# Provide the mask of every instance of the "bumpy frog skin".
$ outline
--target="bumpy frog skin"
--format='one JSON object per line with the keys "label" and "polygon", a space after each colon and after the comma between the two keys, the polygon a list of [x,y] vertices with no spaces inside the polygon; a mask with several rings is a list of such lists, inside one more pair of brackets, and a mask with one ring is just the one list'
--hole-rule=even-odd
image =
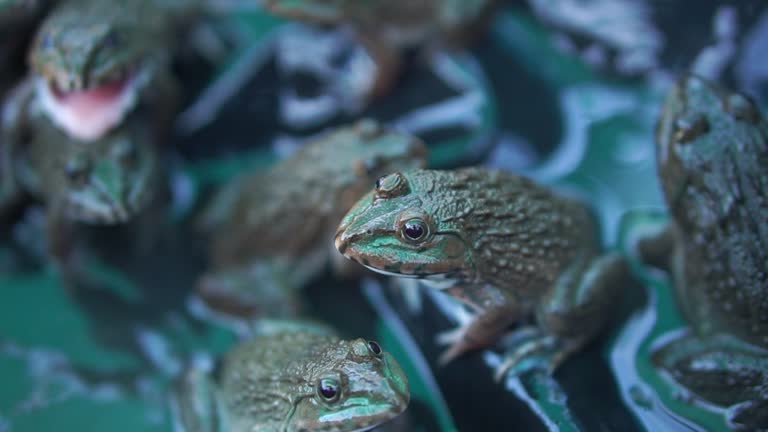
{"label": "bumpy frog skin", "polygon": [[649,261],[666,261],[672,272],[678,302],[693,332],[667,344],[654,357],[660,366],[671,371],[674,378],[704,398],[721,405],[741,404],[728,414],[733,426],[749,429],[768,427],[768,269],[768,147],[768,124],[752,101],[696,76],[688,76],[679,82],[666,101],[657,130],[657,157],[665,195],[674,222],[660,237],[640,244],[641,251]]}
{"label": "bumpy frog skin", "polygon": [[336,25],[349,24],[359,35],[378,68],[373,94],[380,94],[388,89],[394,80],[400,63],[400,52],[404,49],[428,44],[442,38],[452,36],[460,36],[461,31],[482,19],[492,7],[493,0],[458,0],[394,1],[376,0],[370,1],[348,0],[266,0],[265,7],[270,11],[278,15],[313,23]]}
{"label": "bumpy frog skin", "polygon": [[198,370],[192,369],[186,373],[178,388],[176,400],[179,424],[185,432],[212,432],[216,431],[241,432],[274,431],[287,432],[310,431],[349,432],[367,430],[396,417],[406,409],[410,396],[407,378],[395,359],[375,342],[361,339],[345,340],[326,330],[312,327],[303,328],[292,325],[289,330],[275,330],[269,334],[260,335],[238,346],[226,355],[215,377],[210,377]]}
{"label": "bumpy frog skin", "polygon": [[[159,149],[143,118],[131,117],[119,128],[91,143],[83,143],[69,137],[44,118],[36,117],[37,121],[29,127],[23,143],[14,139],[3,140],[8,144],[3,149],[3,190],[0,199],[0,212],[19,195],[29,195],[44,203],[49,217],[49,239],[52,255],[62,261],[67,256],[69,248],[68,230],[73,222],[101,225],[121,224],[132,218],[145,207],[152,197],[160,176]],[[5,108],[4,120],[12,122],[24,107]]]}
{"label": "bumpy frog skin", "polygon": [[[364,194],[375,179],[387,173],[424,167],[427,153],[426,145],[412,136],[387,130],[372,120],[363,120],[353,125],[340,128],[311,141],[295,154],[267,171],[238,178],[217,194],[204,215],[203,225],[212,235],[212,255],[213,273],[203,277],[200,284],[200,292],[210,305],[222,309],[238,307],[236,313],[256,313],[268,304],[286,305],[286,290],[293,291],[324,268],[331,257],[337,257],[332,248],[333,234],[344,213]],[[266,287],[275,285],[279,287],[270,291]],[[277,307],[267,307],[270,311],[277,312]]]}
{"label": "bumpy frog skin", "polygon": [[126,114],[134,108],[145,93],[151,93],[161,102],[175,91],[168,70],[168,56],[172,46],[174,23],[172,14],[148,0],[133,0],[125,2],[107,2],[99,0],[73,0],[64,2],[51,13],[41,26],[29,52],[29,63],[37,79],[36,92],[43,109],[53,122],[75,138],[86,141],[95,140],[120,123]]}
{"label": "bumpy frog skin", "polygon": [[375,271],[395,276],[420,278],[463,301],[479,315],[474,321],[452,333],[449,338],[453,345],[441,359],[446,362],[467,351],[488,346],[497,340],[509,325],[534,318],[532,324],[519,329],[520,341],[497,372],[497,379],[534,356],[549,359],[543,364],[553,370],[568,354],[578,349],[602,327],[620,286],[619,278],[624,272],[624,261],[614,255],[599,256],[594,224],[586,208],[580,203],[558,196],[526,179],[508,173],[476,167],[452,171],[421,170],[388,175],[378,180],[375,189],[360,200],[343,219],[336,236],[335,246],[345,256]]}

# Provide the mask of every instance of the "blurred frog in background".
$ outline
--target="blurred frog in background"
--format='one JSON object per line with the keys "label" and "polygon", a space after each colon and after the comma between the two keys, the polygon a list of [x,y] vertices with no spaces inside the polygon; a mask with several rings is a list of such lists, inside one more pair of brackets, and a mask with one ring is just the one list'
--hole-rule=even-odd
{"label": "blurred frog in background", "polygon": [[[146,126],[146,119],[134,115],[95,142],[83,143],[70,137],[47,121],[37,122],[34,127],[25,128],[25,136],[19,140],[5,140],[0,152],[2,182],[0,186],[0,217],[8,227],[32,199],[41,202],[46,209],[47,219],[48,251],[60,269],[67,273],[71,270],[70,261],[74,238],[72,231],[75,223],[98,225],[123,224],[133,219],[145,208],[155,195],[162,177],[162,167],[156,137]],[[5,107],[2,121],[15,123],[21,120],[17,116],[28,110],[26,106],[9,105]]]}
{"label": "blurred frog in background", "polygon": [[[296,290],[322,271],[336,254],[333,250],[333,234],[343,215],[377,178],[391,172],[425,167],[427,152],[425,144],[415,137],[388,129],[373,120],[361,120],[354,124],[338,128],[311,140],[293,155],[265,172],[243,175],[223,187],[211,201],[200,220],[200,227],[211,236],[211,269],[200,280],[198,291],[207,304],[220,311],[238,315],[252,315],[268,310],[272,317],[295,312],[297,308]],[[334,263],[338,274],[345,274],[343,258]]]}
{"label": "blurred frog in background", "polygon": [[254,338],[237,346],[226,355],[213,375],[200,368],[189,368],[178,383],[175,396],[176,427],[185,432],[323,431],[348,432],[367,430],[397,417],[407,408],[410,398],[408,379],[396,360],[375,341],[340,339],[333,330],[323,325],[305,321],[262,321],[257,324]]}
{"label": "blurred frog in background", "polygon": [[417,278],[465,303],[476,315],[475,319],[438,338],[451,346],[439,360],[444,364],[467,352],[491,346],[514,324],[518,325],[508,355],[496,372],[496,379],[534,367],[553,371],[560,363],[594,337],[605,325],[622,291],[626,268],[625,261],[616,253],[601,254],[595,223],[584,203],[561,196],[525,178],[501,171],[475,167],[455,170],[421,170],[393,173],[378,180],[374,189],[358,201],[341,222],[334,240],[338,251],[346,257],[374,271],[396,277]]}
{"label": "blurred frog in background", "polygon": [[464,0],[391,1],[325,0],[266,0],[264,4],[267,10],[277,15],[310,23],[325,25],[349,25],[360,41],[366,48],[376,67],[375,78],[369,94],[375,97],[383,94],[391,88],[397,77],[402,62],[401,58],[405,50],[443,43],[450,46],[464,43],[477,27],[481,27],[492,11],[494,0]]}
{"label": "blurred frog in background", "polygon": [[587,41],[581,57],[587,62],[600,67],[607,67],[619,73],[629,75],[638,75],[648,72],[657,67],[664,40],[662,34],[654,25],[650,2],[639,0],[527,0],[534,15],[544,23],[563,33]]}
{"label": "blurred frog in background", "polygon": [[664,343],[654,354],[654,363],[671,374],[672,378],[703,399],[728,409],[727,416],[732,428],[742,430],[765,430],[768,426],[768,169],[768,124],[753,101],[741,94],[732,92],[712,82],[690,74],[678,82],[665,102],[657,131],[657,159],[664,193],[672,219],[667,229],[657,236],[639,242],[639,251],[646,261],[670,269],[678,304],[689,325],[688,331]]}
{"label": "blurred frog in background", "polygon": [[[96,140],[121,123],[125,116],[140,105],[151,108],[156,114],[151,117],[165,117],[169,125],[177,106],[178,88],[170,70],[170,58],[184,28],[198,12],[197,1],[169,1],[133,0],[117,2],[106,2],[99,0],[69,0],[60,3],[42,23],[30,48],[28,56],[35,91],[18,95],[35,98],[43,114],[71,138],[87,142]],[[25,101],[14,101],[21,105]]]}

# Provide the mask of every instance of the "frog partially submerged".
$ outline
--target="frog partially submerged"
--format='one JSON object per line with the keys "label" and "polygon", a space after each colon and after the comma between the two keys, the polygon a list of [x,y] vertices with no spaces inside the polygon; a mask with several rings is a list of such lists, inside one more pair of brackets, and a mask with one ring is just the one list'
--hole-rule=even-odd
{"label": "frog partially submerged", "polygon": [[404,50],[433,44],[440,40],[453,39],[457,41],[470,29],[487,17],[493,5],[493,0],[468,0],[464,1],[442,0],[410,1],[406,0],[394,1],[375,0],[371,1],[347,0],[267,0],[263,3],[267,9],[275,14],[316,24],[335,25],[345,24],[351,26],[373,59],[378,69],[375,83],[371,92],[372,96],[380,95],[392,85],[400,66],[400,58]]}
{"label": "frog partially submerged", "polygon": [[29,53],[29,62],[35,82],[34,97],[38,99],[42,110],[51,121],[72,137],[84,141],[91,141],[99,138],[116,126],[140,103],[158,110],[175,111],[176,85],[170,71],[170,57],[186,16],[195,13],[194,1],[190,1],[186,9],[175,2],[160,2],[149,0],[133,0],[115,3],[98,0],[68,0],[56,7],[40,26]]}
{"label": "frog partially submerged", "polygon": [[331,258],[337,256],[333,251],[332,240],[336,227],[344,214],[379,176],[396,171],[425,167],[427,147],[415,137],[389,130],[372,120],[362,120],[353,125],[342,127],[309,142],[292,156],[264,172],[239,177],[222,189],[214,198],[202,218],[202,225],[212,236],[212,271],[201,279],[198,290],[208,304],[221,311],[249,315],[267,308],[274,313],[281,307],[293,312],[293,292],[325,267]]}
{"label": "frog partially submerged", "polygon": [[543,357],[544,361],[532,364],[552,369],[596,335],[606,321],[622,286],[620,278],[625,273],[625,261],[615,254],[600,255],[595,226],[587,208],[581,203],[558,195],[528,179],[505,172],[476,167],[449,171],[423,170],[393,173],[378,180],[375,189],[360,200],[343,219],[335,238],[336,248],[345,256],[377,272],[399,277],[417,278],[461,300],[477,313],[477,319],[449,334],[452,345],[440,360],[445,363],[466,352],[491,345],[514,323],[522,324],[516,331],[519,336],[506,360],[497,370],[496,379],[530,365],[527,361]]}
{"label": "frog partially submerged", "polygon": [[[126,222],[144,209],[155,193],[161,174],[158,146],[152,133],[146,128],[145,119],[132,116],[118,128],[94,142],[83,143],[68,136],[45,119],[41,118],[28,128],[23,140],[4,140],[0,153],[2,180],[0,187],[0,216],[5,219],[5,215],[32,198],[45,204],[48,219],[48,237],[50,253],[65,268],[72,241],[71,236],[72,224],[76,222],[98,225],[112,225]],[[29,108],[10,105],[5,108],[3,122],[18,122],[17,116]],[[23,87],[16,91],[29,91],[29,82]],[[15,144],[22,141],[23,145]]]}
{"label": "frog partially submerged", "polygon": [[189,369],[178,384],[175,401],[178,427],[187,432],[209,432],[220,431],[239,432],[278,431],[283,432],[316,431],[350,432],[366,430],[397,417],[406,409],[410,399],[408,380],[397,361],[376,342],[362,339],[342,340],[329,328],[311,323],[273,322],[253,338],[236,347],[226,355],[213,377],[200,369]]}
{"label": "frog partially submerged", "polygon": [[768,197],[768,124],[752,100],[691,74],[678,82],[665,103],[657,131],[657,158],[665,196],[672,218],[670,226],[657,237],[644,240],[639,244],[641,253],[647,261],[664,265],[671,269],[678,303],[690,326],[689,332],[665,344],[654,356],[655,363],[672,374],[673,378],[703,398],[722,406],[733,406],[728,415],[732,426],[751,430],[768,427]]}

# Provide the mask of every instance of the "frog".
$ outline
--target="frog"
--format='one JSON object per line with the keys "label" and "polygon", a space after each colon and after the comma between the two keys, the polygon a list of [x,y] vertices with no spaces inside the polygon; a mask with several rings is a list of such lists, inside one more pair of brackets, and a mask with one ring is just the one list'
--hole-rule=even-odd
{"label": "frog", "polygon": [[696,74],[688,74],[679,79],[663,104],[656,134],[656,159],[663,192],[670,216],[669,224],[657,235],[644,238],[637,246],[644,263],[669,271],[677,304],[686,325],[685,330],[673,338],[667,338],[653,354],[653,363],[693,394],[727,410],[727,420],[733,429],[754,430],[768,428],[768,268],[768,209],[766,205],[768,149],[768,123],[752,99]]}
{"label": "frog", "polygon": [[515,323],[514,336],[493,376],[497,380],[533,369],[542,369],[551,373],[569,356],[595,337],[610,321],[610,312],[621,293],[627,263],[620,252],[601,252],[595,222],[587,205],[574,197],[562,195],[527,178],[504,171],[477,166],[450,170],[420,170],[393,173],[378,179],[373,190],[360,199],[343,218],[335,236],[335,246],[342,255],[376,272],[400,278],[415,278],[465,304],[476,315],[474,319],[438,337],[439,342],[450,344],[437,361],[443,366],[465,353],[492,346]]}
{"label": "frog", "polygon": [[375,341],[363,339],[343,339],[330,327],[308,320],[270,320],[267,326],[257,322],[255,334],[229,351],[211,373],[199,367],[189,367],[179,379],[175,389],[174,406],[177,429],[188,432],[319,431],[345,432],[367,430],[397,417],[406,410],[410,400],[408,379],[396,359]]}
{"label": "frog", "polygon": [[266,310],[275,316],[288,316],[301,310],[296,300],[297,290],[324,269],[330,261],[338,276],[352,275],[343,259],[332,260],[338,256],[333,249],[333,236],[339,220],[377,177],[390,172],[426,167],[428,149],[425,144],[414,136],[391,129],[372,119],[362,119],[351,124],[332,129],[308,140],[297,152],[265,171],[244,174],[234,179],[215,194],[200,217],[197,227],[211,237],[210,269],[199,281],[197,291],[208,306],[227,315],[246,316],[258,315]]}
{"label": "frog", "polygon": [[[541,22],[579,40],[584,40],[588,44],[581,54],[586,61],[599,68],[630,76],[644,75],[658,67],[659,57],[664,45],[663,35],[654,23],[650,2],[631,0],[527,0],[530,10]],[[560,38],[567,42],[566,47],[573,44],[568,38]]]}
{"label": "frog", "polygon": [[115,3],[92,0],[70,0],[58,4],[41,24],[29,50],[28,61],[35,84],[34,97],[39,100],[43,112],[56,125],[72,137],[87,142],[96,140],[121,123],[127,114],[139,106],[151,107],[160,115],[171,116],[177,109],[179,94],[178,85],[170,69],[171,54],[180,31],[197,11],[191,0],[188,12],[174,2],[159,2],[148,0],[137,0]]}
{"label": "frog", "polygon": [[[56,266],[65,271],[69,268],[74,225],[80,223],[91,225],[114,225],[127,223],[147,207],[155,195],[162,177],[161,153],[152,131],[146,127],[147,120],[138,115],[131,116],[118,128],[94,142],[84,143],[67,135],[41,115],[29,117],[30,124],[23,139],[3,139],[0,154],[2,181],[0,185],[0,218],[8,219],[8,215],[31,202],[43,203],[46,211],[48,251]],[[18,123],[18,116],[25,112],[37,112],[39,108],[7,105],[3,112],[3,122]],[[32,82],[28,81],[15,91],[32,92]],[[32,106],[34,99],[27,99]]]}
{"label": "frog", "polygon": [[362,2],[354,0],[267,0],[263,3],[266,10],[276,15],[318,25],[334,26],[349,25],[363,45],[376,66],[376,76],[367,96],[371,99],[387,94],[395,82],[402,63],[402,57],[405,51],[415,48],[440,45],[455,47],[466,44],[475,29],[483,26],[492,13],[495,4],[494,0],[479,0],[457,1],[452,0],[402,1],[397,2],[378,0]]}

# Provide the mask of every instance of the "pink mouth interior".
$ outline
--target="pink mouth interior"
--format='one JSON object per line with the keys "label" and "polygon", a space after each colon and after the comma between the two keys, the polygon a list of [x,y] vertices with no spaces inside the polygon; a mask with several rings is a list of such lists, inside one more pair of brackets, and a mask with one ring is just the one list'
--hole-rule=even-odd
{"label": "pink mouth interior", "polygon": [[117,102],[119,98],[130,82],[129,78],[124,78],[109,82],[94,88],[80,91],[63,91],[57,88],[57,86],[52,86],[53,93],[56,99],[60,104],[65,105],[85,118],[95,115],[99,111],[107,108],[113,103]]}

